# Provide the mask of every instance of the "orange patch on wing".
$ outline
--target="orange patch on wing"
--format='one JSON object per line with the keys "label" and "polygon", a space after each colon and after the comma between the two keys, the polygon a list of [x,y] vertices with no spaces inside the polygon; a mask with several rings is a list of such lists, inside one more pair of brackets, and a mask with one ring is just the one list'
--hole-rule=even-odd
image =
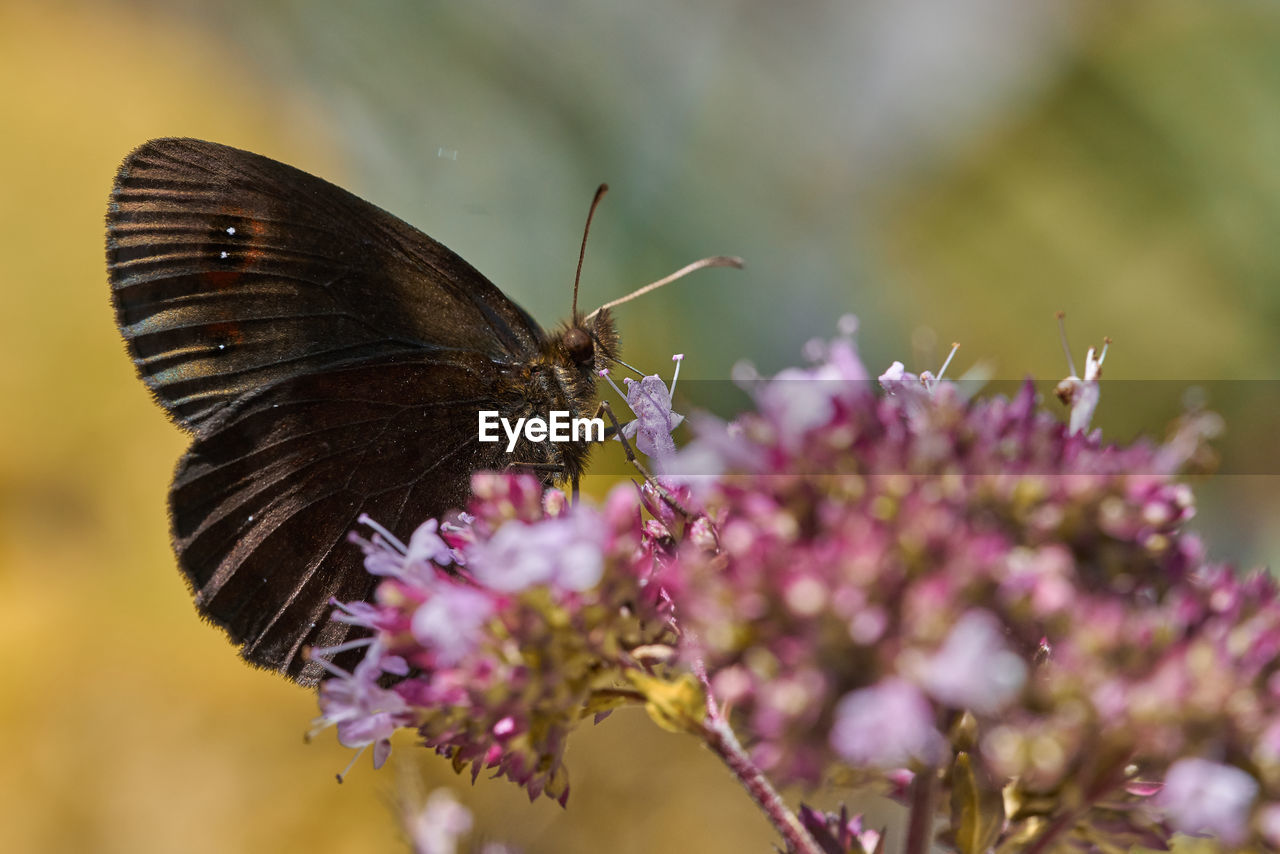
{"label": "orange patch on wing", "polygon": [[243,342],[243,335],[240,324],[233,322],[220,322],[208,324],[205,328],[207,337],[219,343],[226,344],[238,344]]}
{"label": "orange patch on wing", "polygon": [[228,231],[223,239],[214,244],[215,251],[228,253],[225,268],[209,270],[201,274],[201,280],[212,289],[224,289],[235,285],[248,268],[263,255],[264,238],[267,232],[266,223],[250,216],[241,208],[227,207],[220,210],[220,220],[235,224],[229,228],[240,229],[234,232]]}
{"label": "orange patch on wing", "polygon": [[243,252],[242,266],[247,266],[260,258],[263,253],[264,238],[267,232],[266,223],[259,219],[246,218],[246,223],[248,224],[251,236]]}
{"label": "orange patch on wing", "polygon": [[211,270],[200,274],[201,281],[206,284],[211,288],[218,289],[226,288],[234,285],[241,276],[242,270]]}

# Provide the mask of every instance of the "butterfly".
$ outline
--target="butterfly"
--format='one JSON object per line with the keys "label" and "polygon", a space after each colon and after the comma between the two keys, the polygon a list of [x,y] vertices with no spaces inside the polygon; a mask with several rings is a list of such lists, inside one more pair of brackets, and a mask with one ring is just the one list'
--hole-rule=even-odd
{"label": "butterfly", "polygon": [[[588,457],[588,442],[488,444],[477,441],[477,411],[494,410],[510,420],[558,409],[579,417],[591,407],[598,375],[618,354],[619,336],[608,305],[584,317],[574,308],[569,320],[550,334],[465,260],[406,222],[322,179],[255,153],[192,138],[150,140],[128,155],[116,176],[107,214],[107,264],[117,323],[138,372],[159,405],[194,438],[175,473],[169,495],[173,548],[200,612],[226,632],[249,662],[313,685],[324,672],[304,651],[343,642],[349,628],[329,620],[333,601],[368,600],[377,584],[346,537],[365,513],[405,540],[420,522],[465,505],[473,472],[521,464],[548,483],[566,480],[576,484]],[[737,259],[712,258],[685,267],[734,265]]]}

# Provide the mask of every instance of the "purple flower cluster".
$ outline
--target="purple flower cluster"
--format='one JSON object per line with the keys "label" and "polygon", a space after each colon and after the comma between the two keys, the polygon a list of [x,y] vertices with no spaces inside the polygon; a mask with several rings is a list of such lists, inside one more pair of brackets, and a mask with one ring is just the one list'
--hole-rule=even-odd
{"label": "purple flower cluster", "polygon": [[[415,727],[429,746],[450,757],[459,771],[470,764],[473,777],[486,768],[525,787],[533,799],[543,793],[564,803],[570,791],[562,757],[566,735],[586,715],[607,713],[627,686],[625,671],[644,668],[632,651],[672,639],[668,605],[656,585],[650,585],[652,547],[643,535],[640,496],[630,484],[615,491],[600,511],[583,505],[570,509],[559,491],[544,492],[531,476],[476,475],[470,512],[443,526],[431,520],[418,529],[407,546],[377,527],[371,539],[353,538],[364,550],[367,570],[384,578],[373,604],[345,604],[335,617],[375,632],[362,662],[351,675],[337,670],[321,689],[322,722],[337,724],[341,743],[356,748],[375,743],[375,762],[379,765],[389,751],[388,735],[397,727]],[[384,673],[397,678],[386,688]]]}
{"label": "purple flower cluster", "polygon": [[[895,364],[874,383],[853,346],[854,322],[846,319],[836,340],[810,345],[811,364],[766,379],[742,369],[755,409],[732,423],[696,420],[694,442],[676,450],[671,394],[656,376],[630,383],[626,397],[639,418],[623,432],[662,470],[661,485],[619,486],[600,509],[573,505],[527,476],[477,475],[469,511],[444,525],[428,520],[405,545],[380,528],[362,540],[368,571],[384,578],[374,603],[343,604],[335,617],[371,631],[365,660],[352,674],[335,669],[320,691],[323,715],[349,747],[373,746],[380,764],[396,727],[412,727],[434,748],[474,774],[486,768],[564,803],[569,789],[562,761],[565,739],[578,722],[625,702],[643,702],[657,723],[698,735],[728,763],[797,851],[880,851],[885,840],[851,819],[808,811],[787,819],[763,775],[785,782],[875,782],[912,801],[913,827],[928,829],[936,813],[952,820],[941,841],[967,840],[962,850],[1047,850],[1073,837],[1103,847],[1162,846],[1175,829],[1280,847],[1280,595],[1266,574],[1241,576],[1207,559],[1201,542],[1185,529],[1195,503],[1179,472],[1200,460],[1213,417],[1187,415],[1165,443],[1107,444],[1088,426],[1099,400],[1103,351],[1059,388],[1069,423],[1043,409],[1030,382],[1012,397],[970,398],[957,384]],[[743,753],[722,712],[749,747]]]}
{"label": "purple flower cluster", "polygon": [[714,470],[713,479],[688,474],[715,533],[714,545],[686,541],[662,578],[675,597],[685,660],[707,668],[715,697],[728,706],[758,765],[781,780],[867,779],[876,768],[944,774],[960,752],[977,761],[982,778],[1016,808],[1002,820],[1041,822],[1045,802],[1108,801],[1124,832],[1149,841],[1162,827],[1159,813],[1138,810],[1138,779],[1170,779],[1157,801],[1177,829],[1211,831],[1233,842],[1247,837],[1250,822],[1273,835],[1280,826],[1280,809],[1263,804],[1280,798],[1280,603],[1268,575],[1241,577],[1205,559],[1201,542],[1183,527],[1194,511],[1191,491],[1173,476],[1194,454],[1212,421],[1190,418],[1167,444],[1108,445],[1087,431],[1101,362],[1090,357],[1090,372],[1072,388],[1070,425],[1040,409],[1030,382],[1012,399],[967,400],[957,385],[893,368],[879,379],[886,395],[874,395],[848,333],[818,350],[818,364],[750,384],[758,409],[730,425],[704,421],[694,442],[665,467],[671,473]]}

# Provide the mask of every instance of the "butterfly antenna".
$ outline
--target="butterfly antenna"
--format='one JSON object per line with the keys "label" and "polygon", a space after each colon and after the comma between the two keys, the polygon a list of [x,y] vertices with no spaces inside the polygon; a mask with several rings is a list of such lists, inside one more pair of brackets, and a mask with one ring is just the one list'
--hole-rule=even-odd
{"label": "butterfly antenna", "polygon": [[618,306],[675,281],[700,269],[711,267],[730,267],[738,269],[742,269],[744,265],[742,259],[731,256],[714,256],[698,260],[663,278],[642,287],[625,296],[607,303],[598,308],[584,319],[588,321],[602,311]]}
{"label": "butterfly antenna", "polygon": [[577,303],[580,279],[583,266],[588,235],[592,220],[597,207],[608,190],[608,185],[602,182],[597,189],[590,207],[584,230],[580,253],[574,284],[571,317],[575,326],[578,320]]}
{"label": "butterfly antenna", "polygon": [[632,371],[642,378],[647,376],[637,368],[621,359],[607,354],[605,354],[605,357]]}
{"label": "butterfly antenna", "polygon": [[1070,374],[1073,377],[1078,376],[1074,362],[1072,357],[1067,339],[1065,327],[1065,312],[1060,310],[1056,313],[1059,329],[1061,343],[1068,363]]}

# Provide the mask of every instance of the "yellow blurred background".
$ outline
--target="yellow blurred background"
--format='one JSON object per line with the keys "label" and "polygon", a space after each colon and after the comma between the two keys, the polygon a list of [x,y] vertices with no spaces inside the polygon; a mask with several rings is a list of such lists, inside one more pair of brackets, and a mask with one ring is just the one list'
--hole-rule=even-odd
{"label": "yellow blurred background", "polygon": [[807,338],[832,334],[839,313],[860,315],[864,357],[877,372],[895,358],[935,371],[949,341],[962,341],[961,368],[985,359],[1000,379],[1065,376],[1052,313],[1065,308],[1075,350],[1112,335],[1107,378],[1173,392],[1104,395],[1100,423],[1115,436],[1162,429],[1181,388],[1197,383],[1228,418],[1224,474],[1203,480],[1201,527],[1214,552],[1246,564],[1271,563],[1276,552],[1280,335],[1280,10],[1275,4],[1085,3],[978,0],[795,4],[490,0],[465,4],[305,2],[0,2],[0,605],[1,847],[6,851],[402,851],[393,811],[403,772],[455,788],[485,834],[532,852],[768,851],[772,833],[716,763],[692,744],[625,713],[577,734],[568,754],[574,790],[568,810],[528,799],[505,781],[466,782],[403,739],[388,769],[373,773],[366,757],[341,787],[332,778],[350,759],[330,734],[302,743],[316,704],[307,692],[243,665],[220,633],[199,621],[169,551],[164,495],[185,439],[147,399],[114,328],[103,264],[103,213],[117,163],[151,136],[192,135],[252,149],[324,176],[393,211],[461,253],[547,325],[566,314],[582,218],[596,183],[612,183],[588,251],[583,303],[599,304],[706,253],[742,254],[746,272],[712,271],[620,310],[627,359],[666,376],[671,352],[686,352],[683,409],[723,405],[716,382],[742,357],[769,371],[796,362]]}

